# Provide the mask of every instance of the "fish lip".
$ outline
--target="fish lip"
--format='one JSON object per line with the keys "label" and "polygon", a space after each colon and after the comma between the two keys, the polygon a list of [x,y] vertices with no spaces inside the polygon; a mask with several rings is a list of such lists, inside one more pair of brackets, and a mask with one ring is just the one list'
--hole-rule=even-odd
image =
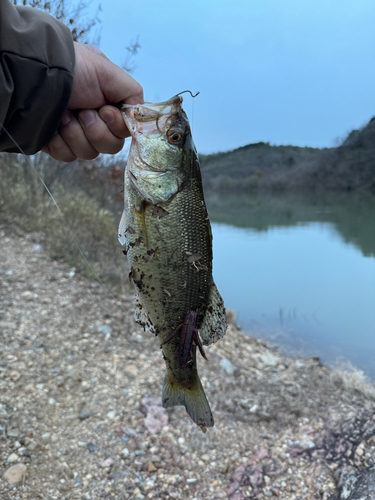
{"label": "fish lip", "polygon": [[146,102],[142,104],[130,104],[122,103],[121,106],[121,110],[132,109],[133,107],[133,109],[139,106],[143,106],[147,107],[149,104],[149,108],[164,107],[165,107],[172,104],[178,104],[178,106],[181,106],[183,99],[180,95],[176,95],[169,99],[169,100],[156,103],[148,102]]}
{"label": "fish lip", "polygon": [[[175,115],[181,107],[183,100],[182,96],[176,95],[168,100],[157,103],[152,103],[148,102],[141,104],[131,104],[121,103],[121,109],[125,123],[127,126],[132,137],[135,138],[135,132],[137,131],[142,134],[142,132],[138,130],[136,123],[142,123],[141,121],[134,117],[135,110],[143,108],[150,111],[149,120],[147,118],[147,111],[145,114],[143,123],[157,121],[162,117]],[[169,108],[166,111],[165,108]]]}

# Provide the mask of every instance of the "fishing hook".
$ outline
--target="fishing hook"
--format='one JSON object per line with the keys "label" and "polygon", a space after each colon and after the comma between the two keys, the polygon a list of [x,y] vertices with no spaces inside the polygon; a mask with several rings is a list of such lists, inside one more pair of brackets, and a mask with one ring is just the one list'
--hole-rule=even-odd
{"label": "fishing hook", "polygon": [[193,98],[197,97],[200,93],[200,91],[196,92],[196,93],[194,96],[193,94],[190,90],[186,90],[184,91],[183,91],[177,94],[177,96],[179,96],[184,93],[190,93],[191,97]]}

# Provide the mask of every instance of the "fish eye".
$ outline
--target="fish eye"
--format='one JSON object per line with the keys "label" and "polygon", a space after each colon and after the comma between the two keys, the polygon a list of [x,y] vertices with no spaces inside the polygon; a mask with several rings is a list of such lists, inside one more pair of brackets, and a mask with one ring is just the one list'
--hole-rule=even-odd
{"label": "fish eye", "polygon": [[177,143],[181,141],[182,137],[182,136],[179,132],[175,132],[171,131],[173,132],[168,133],[168,139],[173,143]]}

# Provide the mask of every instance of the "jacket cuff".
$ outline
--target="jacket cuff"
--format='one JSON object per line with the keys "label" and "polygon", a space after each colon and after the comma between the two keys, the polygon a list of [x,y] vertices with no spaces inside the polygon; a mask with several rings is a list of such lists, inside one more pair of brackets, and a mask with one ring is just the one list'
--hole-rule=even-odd
{"label": "jacket cuff", "polygon": [[[69,101],[73,83],[75,57],[73,40],[69,29],[50,15],[29,7],[15,7],[7,0],[0,0],[0,88],[5,90],[0,103],[0,121],[25,153],[34,154],[49,142],[57,129]],[[0,151],[19,152],[19,148],[14,143],[2,130],[0,136]]]}

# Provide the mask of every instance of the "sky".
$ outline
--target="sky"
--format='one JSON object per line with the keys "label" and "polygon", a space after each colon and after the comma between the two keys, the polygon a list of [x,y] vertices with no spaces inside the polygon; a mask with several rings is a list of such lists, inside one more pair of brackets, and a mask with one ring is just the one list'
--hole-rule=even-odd
{"label": "sky", "polygon": [[126,47],[138,37],[141,48],[134,60],[135,69],[132,74],[143,86],[146,100],[155,102],[165,100],[186,89],[201,93],[194,101],[188,95],[184,99],[184,107],[192,123],[194,140],[200,153],[205,154],[229,150],[251,143],[262,141],[277,145],[293,144],[298,146],[327,147],[336,146],[352,129],[364,126],[375,113],[375,1],[370,0],[182,0],[173,2],[166,0],[104,0],[102,6],[100,32],[100,48],[112,60],[121,66],[126,60]]}

